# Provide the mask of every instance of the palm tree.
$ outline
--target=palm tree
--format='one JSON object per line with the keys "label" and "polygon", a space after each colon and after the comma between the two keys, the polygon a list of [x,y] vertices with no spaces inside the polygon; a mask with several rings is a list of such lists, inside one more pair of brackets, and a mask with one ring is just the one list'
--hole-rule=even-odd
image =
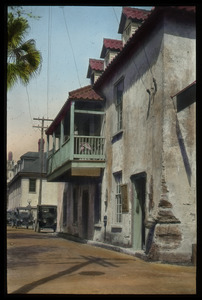
{"label": "palm tree", "polygon": [[19,15],[16,19],[11,12],[8,15],[8,37],[7,60],[7,90],[11,89],[19,79],[25,85],[29,83],[30,79],[40,71],[41,61],[42,63],[42,58],[40,52],[36,48],[35,44],[35,40],[31,39],[27,41],[24,41],[25,35],[28,31],[29,27],[28,21],[24,18]]}

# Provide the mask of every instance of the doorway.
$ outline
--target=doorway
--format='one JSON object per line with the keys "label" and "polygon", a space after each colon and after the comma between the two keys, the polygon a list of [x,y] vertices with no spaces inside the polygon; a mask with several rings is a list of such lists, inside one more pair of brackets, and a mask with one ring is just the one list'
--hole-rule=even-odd
{"label": "doorway", "polygon": [[145,227],[144,223],[145,217],[145,205],[146,183],[146,174],[147,173],[144,172],[131,176],[131,180],[133,185],[133,201],[132,222],[132,245],[135,251],[136,250],[144,250],[145,248]]}
{"label": "doorway", "polygon": [[82,196],[82,237],[85,239],[89,238],[88,237],[88,226],[89,210],[89,192],[88,190],[84,190]]}

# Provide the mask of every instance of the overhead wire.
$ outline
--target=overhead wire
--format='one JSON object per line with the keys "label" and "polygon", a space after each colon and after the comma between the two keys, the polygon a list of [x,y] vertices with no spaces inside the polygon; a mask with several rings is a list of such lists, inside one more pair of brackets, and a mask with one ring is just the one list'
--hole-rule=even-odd
{"label": "overhead wire", "polygon": [[132,61],[136,68],[137,72],[139,75],[139,77],[146,91],[148,91],[148,89],[145,85],[141,75],[137,66],[134,60],[132,60]]}
{"label": "overhead wire", "polygon": [[70,36],[66,20],[64,11],[64,7],[59,7],[62,8],[63,15],[65,24],[66,30],[70,45],[73,57],[74,62],[77,75],[78,83],[79,81],[79,85],[81,88],[81,85],[79,75],[78,69],[76,61],[74,52]]}
{"label": "overhead wire", "polygon": [[26,90],[28,103],[29,116],[30,116],[31,123],[33,126],[33,120],[32,122],[33,119],[31,114],[31,110],[30,103],[29,95],[27,87],[27,85],[25,86]]}
{"label": "overhead wire", "polygon": [[[145,49],[144,45],[143,43],[143,48],[146,59],[149,69],[150,73],[151,73],[154,86],[154,92],[155,94],[157,90],[157,86],[156,79],[155,79],[153,74],[151,65],[150,65],[148,57]],[[141,80],[144,86],[146,91],[150,94],[150,90],[147,88],[146,87],[143,80],[141,75],[134,60],[132,60],[132,61],[135,66]]]}
{"label": "overhead wire", "polygon": [[112,7],[116,20],[119,25],[119,21],[114,7]]}
{"label": "overhead wire", "polygon": [[[156,79],[154,77],[152,70],[152,67],[150,63],[146,52],[144,42],[143,44],[143,48],[146,59],[149,69],[150,73],[151,73],[154,86],[155,92],[155,94],[157,90],[157,86]],[[150,94],[150,90],[147,88],[146,87],[143,80],[141,75],[134,60],[131,61],[134,63],[134,64],[139,75],[143,85],[144,85],[145,90]],[[115,11],[114,12],[115,14]]]}
{"label": "overhead wire", "polygon": [[152,76],[153,77],[154,77],[152,71],[151,66],[149,62],[147,54],[143,43],[143,48],[147,62],[147,63],[149,67],[150,72]]}
{"label": "overhead wire", "polygon": [[[32,127],[33,125],[33,119],[31,111],[30,98],[28,90],[28,85],[25,85],[26,92],[27,96],[28,108],[30,120]],[[31,5],[31,12],[33,11],[33,7]],[[25,113],[23,112],[17,117],[19,117],[23,114]],[[32,17],[30,21],[31,23],[32,21]],[[32,26],[30,27],[31,29],[32,31]]]}
{"label": "overhead wire", "polygon": [[157,83],[152,71],[152,66],[150,64],[146,51],[144,46],[144,42],[143,44],[143,47],[144,51],[148,66],[149,66],[149,68],[152,78],[154,86],[153,96],[156,94],[157,90]]}
{"label": "overhead wire", "polygon": [[47,117],[48,119],[49,111],[49,99],[50,83],[50,71],[51,55],[51,43],[52,27],[52,11],[51,6],[49,6],[48,23],[48,51],[47,68]]}
{"label": "overhead wire", "polygon": [[[30,99],[28,89],[26,84],[25,86],[26,93],[27,95],[28,109],[31,123],[33,126],[33,122],[32,119],[33,121],[31,112]],[[24,113],[23,111],[20,115]],[[32,26],[31,27],[32,29]]]}

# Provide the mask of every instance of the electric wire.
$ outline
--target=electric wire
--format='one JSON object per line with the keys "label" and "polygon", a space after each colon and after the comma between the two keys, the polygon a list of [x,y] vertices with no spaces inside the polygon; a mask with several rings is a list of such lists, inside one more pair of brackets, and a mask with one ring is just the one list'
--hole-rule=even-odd
{"label": "electric wire", "polygon": [[139,75],[139,77],[146,91],[149,89],[145,86],[145,85],[141,75],[136,64],[134,60],[132,60],[133,64],[134,64]]}
{"label": "electric wire", "polygon": [[152,68],[149,62],[147,54],[145,48],[144,44],[143,43],[143,48],[147,62],[147,63],[149,67],[150,72],[152,76],[152,78],[154,78],[153,71],[152,73]]}
{"label": "electric wire", "polygon": [[[28,90],[26,85],[26,89],[28,104],[29,114],[31,122],[32,128],[33,126],[33,120],[31,112],[31,109],[29,95]],[[35,132],[38,130],[34,129]]]}
{"label": "electric wire", "polygon": [[31,121],[32,126],[33,125],[31,111],[30,102],[28,90],[26,85],[25,89],[26,87],[27,98],[28,102],[28,106],[29,114]]}
{"label": "electric wire", "polygon": [[79,84],[80,88],[81,87],[81,83],[80,82],[78,68],[77,66],[75,57],[73,47],[72,45],[70,36],[66,20],[64,11],[64,7],[61,7],[62,9],[64,19],[66,30],[70,45],[72,53],[75,66],[76,71]]}
{"label": "electric wire", "polygon": [[[144,46],[143,44],[143,48],[147,62],[149,69],[150,73],[151,73],[154,86],[155,90],[155,94],[157,90],[157,86],[156,79],[154,77],[152,70],[152,68],[149,62],[148,57]],[[132,61],[135,66],[141,80],[143,85],[144,85],[146,91],[150,94],[150,90],[147,88],[146,87],[143,80],[141,75],[134,60],[132,60]]]}
{"label": "electric wire", "polygon": [[48,119],[49,111],[49,98],[50,82],[50,71],[51,55],[51,41],[52,25],[52,13],[51,6],[49,6],[48,24],[48,50],[47,67],[47,117]]}
{"label": "electric wire", "polygon": [[119,25],[119,21],[114,7],[112,7],[116,20]]}
{"label": "electric wire", "polygon": [[146,57],[150,72],[151,73],[154,86],[154,93],[158,92],[157,91],[157,83],[152,71],[152,66],[150,64],[147,54],[143,43],[143,47],[144,51]]}

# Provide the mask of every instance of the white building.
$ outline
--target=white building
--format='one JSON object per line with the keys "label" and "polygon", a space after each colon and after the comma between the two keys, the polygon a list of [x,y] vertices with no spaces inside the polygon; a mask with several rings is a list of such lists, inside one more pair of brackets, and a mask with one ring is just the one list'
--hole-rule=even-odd
{"label": "white building", "polygon": [[[26,152],[14,167],[14,176],[8,184],[8,200],[7,209],[12,210],[18,207],[25,207],[30,205],[35,212],[38,203],[39,195],[39,190],[41,173],[40,154],[39,152]],[[41,204],[57,205],[58,200],[62,197],[64,183],[51,183],[47,182],[46,177],[46,153],[44,153],[44,164],[42,172],[42,189]]]}
{"label": "white building", "polygon": [[13,178],[14,174],[14,163],[15,165],[13,158],[13,153],[11,151],[8,153],[7,168],[7,183]]}

